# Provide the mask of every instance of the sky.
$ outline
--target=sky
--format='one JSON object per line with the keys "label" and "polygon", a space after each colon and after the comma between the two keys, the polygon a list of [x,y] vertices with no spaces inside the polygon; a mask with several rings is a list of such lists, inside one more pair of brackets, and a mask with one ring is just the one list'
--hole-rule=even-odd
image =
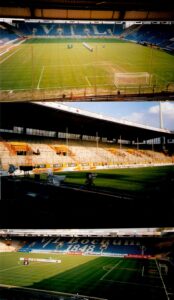
{"label": "sky", "polygon": [[[149,126],[160,127],[159,102],[92,102],[94,103],[88,102],[65,102],[64,104],[69,106],[74,107],[92,112],[99,113],[103,115],[108,116],[114,117],[121,120],[126,120]],[[174,131],[174,101],[167,101],[161,102],[163,121],[163,128],[168,129]]]}

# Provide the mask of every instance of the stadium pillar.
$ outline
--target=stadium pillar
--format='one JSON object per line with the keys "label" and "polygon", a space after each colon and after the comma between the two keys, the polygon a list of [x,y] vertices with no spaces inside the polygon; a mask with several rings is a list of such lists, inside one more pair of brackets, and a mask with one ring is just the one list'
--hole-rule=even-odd
{"label": "stadium pillar", "polygon": [[[163,123],[162,107],[162,105],[161,100],[159,103],[159,112],[160,124],[160,128],[163,129],[164,128]],[[160,139],[161,149],[164,150],[165,148],[165,138],[163,135]]]}
{"label": "stadium pillar", "polygon": [[152,77],[151,79],[152,75],[151,77],[152,72],[152,68],[153,58],[153,46],[151,45],[150,59],[149,62],[149,68],[150,80],[149,84],[151,87],[152,82],[151,81]]}
{"label": "stadium pillar", "polygon": [[120,137],[120,150],[121,148],[121,142],[122,144],[121,138],[121,134]]}
{"label": "stadium pillar", "polygon": [[67,153],[67,157],[68,155],[68,143],[69,145],[68,140],[68,127],[66,127],[66,139]]}
{"label": "stadium pillar", "polygon": [[23,135],[26,135],[26,127],[23,127]]}
{"label": "stadium pillar", "polygon": [[31,46],[31,55],[32,65],[32,69],[31,73],[32,71],[31,77],[32,75],[32,84],[31,82],[32,86],[32,98],[34,98],[33,95],[34,97],[33,93],[34,89],[34,62],[33,47],[33,43]]}
{"label": "stadium pillar", "polygon": [[165,150],[166,146],[165,148],[165,137],[163,135],[160,139],[161,150]]}
{"label": "stadium pillar", "polygon": [[[94,68],[95,76],[95,90],[94,93],[96,97],[97,95],[97,68]],[[95,60],[97,63],[97,46],[96,44],[95,51]]]}
{"label": "stadium pillar", "polygon": [[96,145],[98,151],[98,132],[96,132]]}
{"label": "stadium pillar", "polygon": [[168,140],[166,136],[165,139],[165,145],[168,146]]}

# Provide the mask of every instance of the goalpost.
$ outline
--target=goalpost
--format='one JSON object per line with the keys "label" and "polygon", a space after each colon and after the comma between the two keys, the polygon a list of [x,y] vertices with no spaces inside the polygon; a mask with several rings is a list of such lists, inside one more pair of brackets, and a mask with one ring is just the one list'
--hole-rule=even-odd
{"label": "goalpost", "polygon": [[131,87],[146,86],[150,86],[152,83],[152,76],[150,73],[146,72],[134,72],[130,73],[115,73],[114,79],[114,83],[116,87]]}

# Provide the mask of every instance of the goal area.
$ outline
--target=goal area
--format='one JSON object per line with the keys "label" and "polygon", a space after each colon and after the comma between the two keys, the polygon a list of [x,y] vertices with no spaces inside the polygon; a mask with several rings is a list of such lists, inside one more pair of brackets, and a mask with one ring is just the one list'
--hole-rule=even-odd
{"label": "goal area", "polygon": [[149,86],[151,85],[152,75],[151,75],[147,72],[136,72],[132,73],[115,73],[114,80],[114,82],[115,86],[119,87],[124,86],[122,87],[127,86],[133,87],[142,86]]}

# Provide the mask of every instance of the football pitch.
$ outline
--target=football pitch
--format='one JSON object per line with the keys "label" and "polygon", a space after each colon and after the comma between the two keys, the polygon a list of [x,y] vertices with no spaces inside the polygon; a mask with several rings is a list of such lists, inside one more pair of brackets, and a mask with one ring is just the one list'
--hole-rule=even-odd
{"label": "football pitch", "polygon": [[[0,77],[1,99],[7,92],[10,98],[16,94],[27,97],[27,93],[35,92],[33,95],[41,97],[56,95],[72,96],[77,95],[89,95],[110,94],[118,92],[118,90],[122,93],[136,93],[166,90],[173,89],[174,83],[174,56],[160,50],[114,39],[89,39],[85,40],[81,39],[36,39],[30,39],[23,43],[10,48],[10,50],[0,56]],[[93,50],[91,51],[84,45],[84,41]]]}
{"label": "football pitch", "polygon": [[[118,192],[123,192],[128,193],[131,195],[142,195],[151,194],[155,200],[155,195],[159,197],[161,193],[165,193],[168,195],[168,199],[170,199],[170,191],[174,176],[174,168],[172,164],[171,166],[167,166],[139,168],[112,169],[108,170],[96,170],[90,171],[95,174],[94,181],[94,187],[100,191],[101,190],[109,191],[113,193]],[[66,175],[65,183],[74,184],[81,186],[85,184],[86,177],[86,173],[89,173],[89,171],[80,171],[76,172],[66,172],[56,173],[59,174]],[[40,178],[44,179],[47,177],[43,173]]]}
{"label": "football pitch", "polygon": [[[57,254],[10,253],[0,253],[0,259],[1,263],[0,270],[0,286],[16,286],[29,289],[45,290],[54,291],[61,295],[70,295],[72,299],[78,299],[77,295],[83,295],[87,299],[97,299],[97,298],[110,300],[121,299],[161,300],[169,299],[167,287],[167,282],[164,275],[162,275],[158,262],[154,259],[152,260],[129,258],[123,258],[88,256],[76,256]],[[61,259],[61,264],[46,262],[31,262],[26,267],[19,259],[20,257],[37,258],[44,258]]]}

